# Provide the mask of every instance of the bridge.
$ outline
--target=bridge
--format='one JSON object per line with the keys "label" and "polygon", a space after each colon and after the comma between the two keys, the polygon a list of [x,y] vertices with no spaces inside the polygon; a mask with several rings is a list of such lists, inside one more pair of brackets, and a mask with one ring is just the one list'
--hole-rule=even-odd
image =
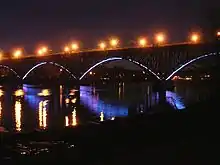
{"label": "bridge", "polygon": [[92,70],[100,65],[114,61],[125,60],[138,66],[153,75],[157,79],[163,81],[170,80],[179,71],[197,61],[202,60],[208,59],[210,57],[216,56],[216,57],[220,55],[220,42],[212,42],[214,43],[209,43],[191,44],[187,43],[167,45],[146,47],[140,48],[141,47],[123,48],[104,50],[96,50],[84,51],[73,53],[60,53],[50,54],[43,56],[38,56],[32,55],[21,58],[16,59],[10,58],[1,59],[0,64],[0,69],[5,69],[12,73],[15,77],[21,80],[27,79],[30,74],[40,68],[46,65],[52,65],[67,73],[71,77],[77,81],[82,80]]}

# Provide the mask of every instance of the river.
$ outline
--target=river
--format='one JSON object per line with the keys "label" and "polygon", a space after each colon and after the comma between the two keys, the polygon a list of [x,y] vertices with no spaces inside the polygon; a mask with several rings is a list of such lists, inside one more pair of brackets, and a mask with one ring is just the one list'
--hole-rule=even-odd
{"label": "river", "polygon": [[[20,87],[1,86],[0,91],[0,124],[11,132],[25,132],[32,131],[36,129],[40,130],[55,129],[61,129],[65,127],[74,127],[79,124],[86,124],[91,122],[98,123],[107,120],[113,120],[118,117],[124,117],[138,113],[147,113],[149,108],[158,103],[158,94],[152,90],[150,83],[128,84],[120,83],[118,84],[114,84],[97,87],[87,86],[69,87],[61,85],[56,87],[24,85]],[[166,93],[167,101],[177,110],[182,110],[187,106],[201,99],[206,99],[210,91],[206,88],[186,82],[184,83],[176,83],[173,91],[167,91]]]}

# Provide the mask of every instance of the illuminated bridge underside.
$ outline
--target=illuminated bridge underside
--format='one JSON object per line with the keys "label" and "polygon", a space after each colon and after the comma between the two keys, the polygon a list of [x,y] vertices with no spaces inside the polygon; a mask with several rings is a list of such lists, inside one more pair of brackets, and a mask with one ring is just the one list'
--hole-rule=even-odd
{"label": "illuminated bridge underside", "polygon": [[30,73],[45,65],[52,65],[59,68],[63,70],[76,80],[82,80],[89,72],[103,64],[106,64],[111,62],[116,61],[124,60],[134,64],[144,70],[147,71],[153,75],[159,80],[170,80],[173,76],[186,67],[197,61],[201,60],[205,60],[210,57],[217,56],[219,55],[220,45],[213,44],[215,45],[190,45],[166,47],[161,47],[148,49],[148,48],[125,49],[106,51],[99,51],[71,54],[66,55],[64,54],[58,54],[45,57],[32,57],[19,60],[9,60],[1,61],[0,68],[4,68],[8,69],[17,77],[19,77],[24,80],[28,77]]}

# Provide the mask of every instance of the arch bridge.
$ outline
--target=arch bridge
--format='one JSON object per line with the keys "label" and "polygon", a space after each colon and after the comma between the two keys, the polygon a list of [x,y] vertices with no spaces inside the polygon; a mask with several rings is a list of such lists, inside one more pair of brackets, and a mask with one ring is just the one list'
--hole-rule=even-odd
{"label": "arch bridge", "polygon": [[52,65],[61,69],[69,74],[73,78],[77,80],[81,80],[91,71],[95,68],[102,64],[114,61],[122,60],[126,60],[134,64],[147,71],[151,74],[155,76],[159,80],[170,80],[177,72],[182,70],[185,67],[195,62],[203,59],[204,60],[214,56],[220,56],[220,43],[204,43],[202,44],[186,44],[168,45],[157,47],[135,48],[128,48],[112,50],[98,51],[90,51],[67,54],[59,53],[61,54],[52,54],[45,56],[40,57],[38,56],[29,56],[19,59],[6,59],[0,61],[0,69],[2,68],[7,69],[11,72],[17,77],[24,80],[28,77],[31,72],[36,70],[46,65]]}

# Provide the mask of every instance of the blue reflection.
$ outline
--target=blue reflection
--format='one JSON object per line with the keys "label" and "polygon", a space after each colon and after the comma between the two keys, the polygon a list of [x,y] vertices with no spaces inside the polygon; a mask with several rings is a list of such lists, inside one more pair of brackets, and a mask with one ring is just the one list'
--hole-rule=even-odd
{"label": "blue reflection", "polygon": [[25,93],[24,100],[25,98],[25,100],[29,105],[32,109],[36,109],[37,111],[39,104],[39,102],[42,101],[42,97],[38,96],[38,93],[42,90],[38,88],[33,87],[35,86],[29,85],[24,84],[23,86],[23,90]]}
{"label": "blue reflection", "polygon": [[117,106],[115,105],[109,104],[101,100],[95,95],[94,94],[94,88],[85,86],[80,86],[80,103],[87,107],[89,109],[93,111],[99,116],[102,111],[104,114],[105,118],[110,119],[113,117],[123,117],[128,116],[128,109],[129,108],[118,105]]}
{"label": "blue reflection", "polygon": [[166,92],[167,103],[168,101],[171,105],[176,106],[177,109],[180,110],[185,109],[186,108],[183,102],[181,97],[177,94],[175,92],[167,91]]}

